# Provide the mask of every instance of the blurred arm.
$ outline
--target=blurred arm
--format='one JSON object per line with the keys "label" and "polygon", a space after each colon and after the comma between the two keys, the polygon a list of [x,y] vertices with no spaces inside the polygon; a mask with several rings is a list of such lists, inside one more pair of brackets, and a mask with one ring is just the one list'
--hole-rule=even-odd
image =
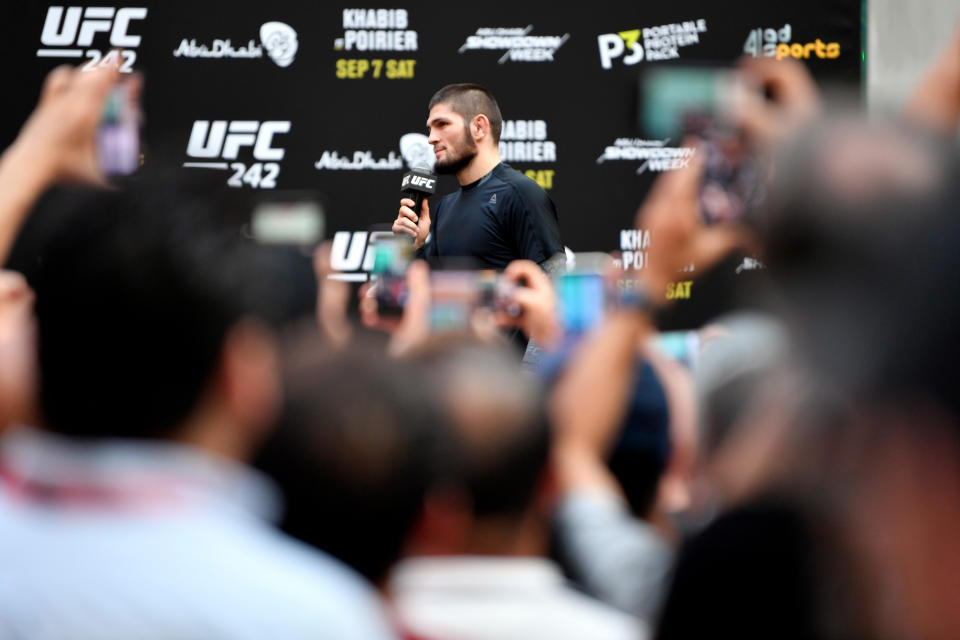
{"label": "blurred arm", "polygon": [[87,73],[68,67],[58,67],[48,75],[37,106],[22,128],[16,140],[0,157],[0,264],[6,262],[10,248],[23,221],[36,201],[51,184],[63,181],[83,182],[106,186],[105,181],[97,166],[95,137],[104,100],[120,74],[116,68],[101,68]]}
{"label": "blurred arm", "polygon": [[960,123],[960,27],[959,25],[950,42],[921,81],[905,108],[904,114],[907,118],[943,131],[947,134],[955,134]]}

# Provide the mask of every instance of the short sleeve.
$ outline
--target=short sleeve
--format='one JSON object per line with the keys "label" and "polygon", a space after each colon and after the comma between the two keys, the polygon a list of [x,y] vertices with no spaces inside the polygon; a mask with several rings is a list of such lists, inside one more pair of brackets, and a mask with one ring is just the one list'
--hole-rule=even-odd
{"label": "short sleeve", "polygon": [[531,260],[539,264],[544,262],[557,253],[564,251],[559,229],[557,210],[552,200],[539,186],[533,185],[528,189],[514,185],[513,195],[506,222],[519,257]]}

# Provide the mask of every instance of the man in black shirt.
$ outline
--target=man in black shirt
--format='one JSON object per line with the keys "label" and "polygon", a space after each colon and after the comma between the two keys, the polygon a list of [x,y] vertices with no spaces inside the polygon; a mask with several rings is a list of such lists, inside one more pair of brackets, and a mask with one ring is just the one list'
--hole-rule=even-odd
{"label": "man in black shirt", "polygon": [[430,99],[428,120],[429,142],[434,148],[437,174],[456,174],[461,189],[444,197],[434,211],[431,237],[431,212],[425,199],[420,212],[413,212],[414,200],[404,198],[393,226],[394,233],[407,234],[414,238],[419,257],[426,259],[433,266],[443,267],[446,258],[471,258],[478,268],[504,269],[513,259],[529,259],[543,266],[552,256],[565,252],[560,236],[556,209],[551,199],[535,182],[500,161],[498,144],[502,126],[501,112],[493,96],[480,85],[463,83],[444,86]]}

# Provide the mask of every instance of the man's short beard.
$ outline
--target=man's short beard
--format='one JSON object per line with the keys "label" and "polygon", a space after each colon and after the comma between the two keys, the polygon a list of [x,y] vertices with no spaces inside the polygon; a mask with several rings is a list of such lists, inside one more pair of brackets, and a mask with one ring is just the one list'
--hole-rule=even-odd
{"label": "man's short beard", "polygon": [[470,164],[477,154],[475,149],[464,154],[455,160],[443,162],[438,160],[435,165],[436,173],[442,175],[450,175],[455,174]]}
{"label": "man's short beard", "polygon": [[469,132],[465,130],[462,142],[462,154],[458,157],[454,159],[445,161],[437,160],[435,164],[435,170],[437,174],[446,175],[456,174],[471,163],[477,154],[477,147],[475,141],[470,137]]}

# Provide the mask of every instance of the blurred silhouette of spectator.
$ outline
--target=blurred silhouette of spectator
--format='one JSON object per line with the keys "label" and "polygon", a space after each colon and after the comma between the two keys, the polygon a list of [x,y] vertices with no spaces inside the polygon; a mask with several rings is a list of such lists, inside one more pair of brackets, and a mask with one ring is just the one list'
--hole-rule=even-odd
{"label": "blurred silhouette of spectator", "polygon": [[[49,205],[64,212],[62,227],[48,239],[35,278],[41,404],[44,429],[16,428],[0,438],[0,520],[5,536],[0,635],[12,638],[127,637],[154,638],[220,637],[239,638],[285,637],[392,638],[377,597],[357,575],[338,562],[278,533],[271,522],[279,507],[274,485],[245,465],[273,423],[279,401],[276,348],[267,323],[269,275],[241,239],[211,221],[210,201],[178,201],[173,189],[146,181],[134,190],[67,190],[51,198]],[[47,92],[22,133],[57,134],[49,145],[30,146],[39,163],[51,161],[45,154],[61,154],[55,165],[71,156],[70,144],[88,150],[109,75],[57,70],[51,75]],[[15,229],[23,215],[27,183],[16,206],[5,203],[2,229]],[[56,177],[94,179],[85,161],[63,172]],[[49,87],[66,81],[62,94]]]}
{"label": "blurred silhouette of spectator", "polygon": [[634,638],[646,636],[641,622],[567,587],[559,568],[546,558],[552,497],[549,463],[550,435],[542,393],[533,378],[521,371],[512,356],[479,344],[429,345],[416,356],[432,371],[428,387],[439,395],[458,445],[446,478],[438,479],[428,496],[424,516],[408,546],[408,557],[393,570],[388,586],[402,625],[417,638],[465,637],[480,638]]}

